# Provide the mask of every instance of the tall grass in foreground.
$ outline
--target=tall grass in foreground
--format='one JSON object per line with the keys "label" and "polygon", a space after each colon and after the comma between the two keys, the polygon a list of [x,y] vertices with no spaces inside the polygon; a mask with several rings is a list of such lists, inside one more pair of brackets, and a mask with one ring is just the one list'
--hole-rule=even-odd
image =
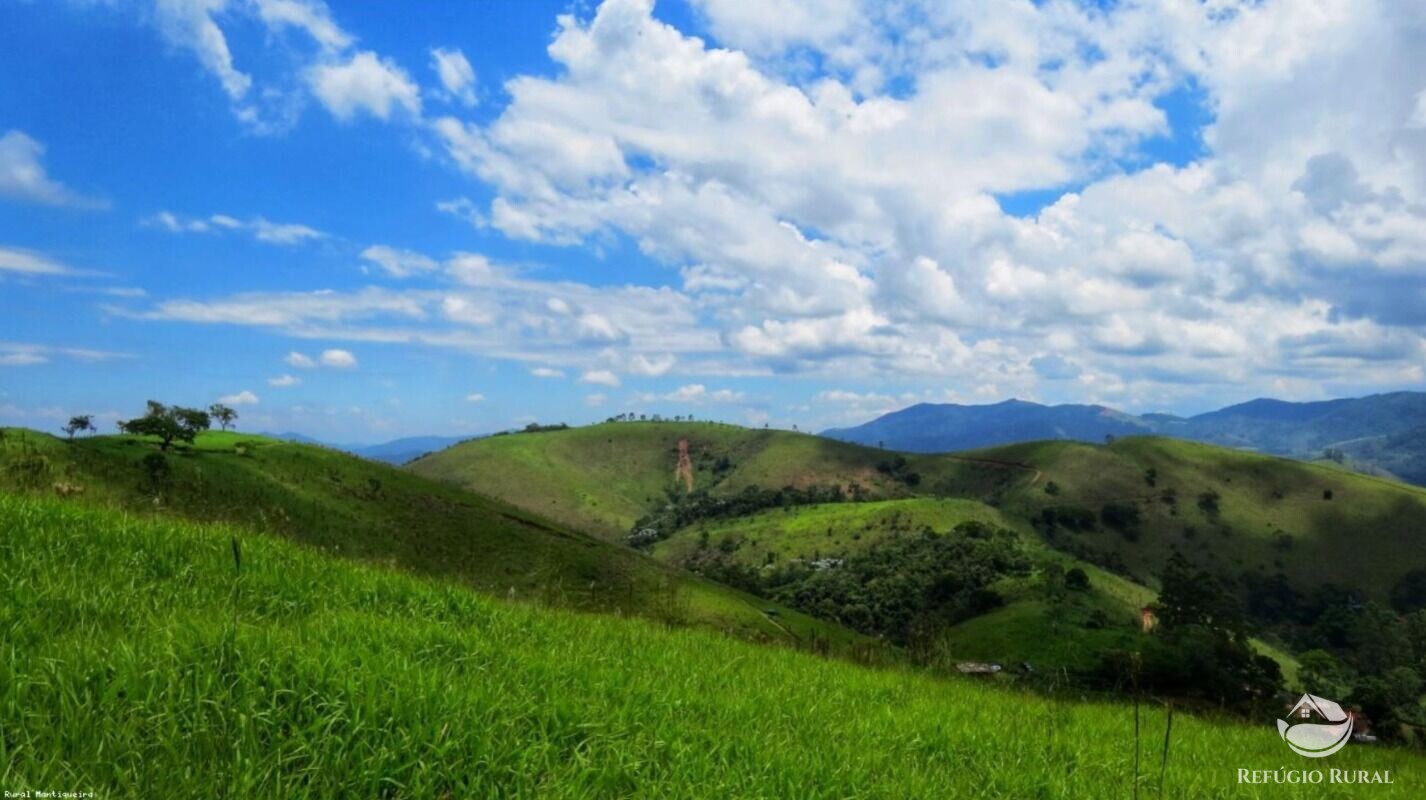
{"label": "tall grass in foreground", "polygon": [[[1134,793],[1134,712],[1129,705],[1077,704],[893,670],[872,670],[696,631],[671,631],[649,623],[534,609],[480,597],[462,588],[342,561],[265,536],[242,537],[240,588],[230,529],[136,520],[50,501],[0,497],[0,790],[94,790],[102,797],[768,797],[1131,797]],[[1164,797],[1342,796],[1352,787],[1238,786],[1235,770],[1323,767],[1289,753],[1271,725],[1220,723],[1178,713],[1173,722],[1172,754],[1162,775]],[[1359,787],[1363,797],[1418,797],[1426,760],[1406,753],[1354,745],[1328,760],[1334,768],[1391,770],[1395,785]],[[1164,731],[1164,711],[1145,706],[1140,721],[1146,742]],[[1143,769],[1139,796],[1158,797],[1159,769]]]}

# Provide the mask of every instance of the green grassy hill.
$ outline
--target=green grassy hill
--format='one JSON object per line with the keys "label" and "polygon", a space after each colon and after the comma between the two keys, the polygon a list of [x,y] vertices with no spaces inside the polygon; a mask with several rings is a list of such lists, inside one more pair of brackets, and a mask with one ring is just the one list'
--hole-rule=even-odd
{"label": "green grassy hill", "polygon": [[[756,638],[805,642],[815,638],[841,644],[855,639],[845,631],[785,609],[779,619],[770,619],[758,599],[663,566],[646,556],[568,529],[511,506],[381,464],[333,450],[243,434],[212,432],[199,436],[195,445],[160,454],[156,446],[128,436],[103,436],[67,441],[31,431],[5,428],[0,444],[0,490],[68,496],[72,501],[143,514],[236,524],[289,538],[328,553],[456,581],[497,595],[583,609],[639,614],[679,623],[701,624]],[[144,460],[162,455],[162,474],[154,474]]]}
{"label": "green grassy hill", "polygon": [[[146,519],[57,500],[0,495],[0,629],[0,781],[6,790],[92,790],[102,797],[491,797],[1053,797],[1158,796],[1166,716],[1158,706],[1145,706],[1136,727],[1133,706],[1045,699],[964,680],[941,680],[898,669],[870,669],[697,631],[499,602],[443,581],[411,576],[223,526]],[[1322,765],[1289,754],[1270,720],[1239,723],[1175,714],[1162,784],[1164,797],[1417,796],[1425,759],[1407,752],[1352,744]],[[1238,769],[1389,770],[1394,784],[1368,787],[1237,785]],[[230,545],[235,534],[242,539],[240,572]]]}
{"label": "green grassy hill", "polygon": [[729,495],[750,487],[861,486],[871,498],[897,498],[923,492],[962,496],[988,496],[1028,479],[1033,473],[1021,468],[940,457],[908,456],[908,471],[917,472],[919,490],[877,469],[878,463],[894,455],[884,451],[786,431],[759,430],[715,423],[630,422],[602,424],[559,431],[502,435],[464,443],[411,462],[406,468],[417,474],[467,488],[562,523],[607,538],[622,540],[636,520],[668,502],[669,492],[677,489],[678,441],[687,439],[696,488]]}
{"label": "green grassy hill", "polygon": [[[1006,525],[1023,528],[1042,519],[1046,508],[1078,510],[1092,519],[1093,530],[1038,525],[1054,546],[1151,583],[1175,550],[1229,578],[1251,571],[1282,574],[1302,589],[1332,582],[1382,598],[1408,570],[1426,567],[1426,489],[1313,464],[1157,436],[1121,438],[1109,446],[1059,441],[1029,443],[959,454],[905,455],[895,472],[878,469],[897,454],[793,433],[701,423],[615,423],[557,432],[504,436],[463,444],[412,463],[411,471],[459,485],[608,538],[621,539],[639,516],[667,505],[674,491],[678,439],[688,439],[697,488],[729,496],[748,486],[777,487],[859,483],[870,498],[905,500],[908,519],[953,519],[958,513],[923,504],[930,498],[988,502]],[[657,550],[666,556],[686,554],[706,532],[711,542],[733,535],[749,543],[748,559],[837,553],[861,532],[873,542],[885,526],[870,519],[896,506],[767,512],[750,519],[712,521],[675,534]],[[1107,506],[1126,507],[1139,521],[1118,527],[1102,520]]]}
{"label": "green grassy hill", "polygon": [[[1031,464],[1044,474],[1035,484],[1017,486],[1002,497],[1001,511],[1026,519],[1042,518],[1045,509],[1071,507],[1088,511],[1100,518],[1092,531],[1059,525],[1050,533],[1052,543],[1075,553],[1120,560],[1130,573],[1150,580],[1175,550],[1229,578],[1252,570],[1283,574],[1300,589],[1333,582],[1381,599],[1408,570],[1426,567],[1426,489],[1318,465],[1173,439],[1133,436],[1102,446],[1063,442],[1039,442],[980,451],[976,455]],[[1141,521],[1118,530],[1102,521],[1106,505],[1130,506]],[[1057,494],[1045,491],[1053,483]]]}
{"label": "green grassy hill", "polygon": [[[777,593],[756,583],[792,562],[845,557],[928,528],[943,533],[970,519],[1017,531],[1031,557],[1031,575],[992,587],[1005,602],[989,614],[948,626],[936,644],[937,662],[971,658],[1006,662],[1029,661],[1041,668],[1083,670],[1109,649],[1133,649],[1139,607],[1150,602],[1167,559],[1176,551],[1240,588],[1279,574],[1302,592],[1329,582],[1381,601],[1406,572],[1426,565],[1426,491],[1400,483],[1290,460],[1160,437],[1124,437],[1106,446],[1059,441],[1031,443],[956,454],[898,454],[792,433],[690,423],[619,423],[556,432],[514,435],[468,443],[418,461],[410,468],[529,509],[549,508],[568,523],[620,539],[642,515],[667,508],[682,494],[675,481],[679,439],[688,439],[697,489],[729,499],[745,488],[858,483],[871,501],[776,507],[741,516],[708,516],[662,534],[651,552],[672,565],[686,565],[753,590]],[[1091,574],[1090,590],[1065,597],[1047,595],[1039,576],[1053,562]],[[1045,510],[1076,513],[1088,525],[1045,524]],[[1290,676],[1297,670],[1291,654],[1274,648],[1273,656]],[[723,561],[740,565],[743,573],[729,572]]]}

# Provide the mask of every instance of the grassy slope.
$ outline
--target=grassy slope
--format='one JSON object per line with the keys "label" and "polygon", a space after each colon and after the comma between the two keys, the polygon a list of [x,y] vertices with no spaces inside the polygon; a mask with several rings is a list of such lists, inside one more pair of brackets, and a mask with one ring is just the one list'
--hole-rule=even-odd
{"label": "grassy slope", "polygon": [[[902,497],[912,493],[904,484],[877,472],[876,463],[891,456],[886,452],[809,435],[708,423],[608,423],[564,431],[500,436],[464,443],[410,463],[407,469],[424,476],[465,487],[579,529],[612,539],[623,538],[638,518],[667,502],[667,492],[675,487],[678,440],[687,438],[697,487],[730,494],[749,486],[778,487],[859,483],[874,497]],[[922,475],[921,491],[972,497],[986,496],[1027,479],[1027,471],[934,457],[910,456],[910,466]],[[720,458],[727,457],[733,468],[720,476],[714,468]]]}
{"label": "grassy slope", "polygon": [[169,474],[155,500],[141,460],[157,448],[130,437],[91,437],[69,442],[33,432],[9,429],[0,445],[0,488],[46,493],[79,489],[73,499],[108,507],[207,521],[231,522],[282,535],[332,553],[455,580],[489,592],[578,608],[641,614],[711,626],[748,636],[778,640],[820,637],[843,643],[853,638],[843,630],[789,611],[776,621],[766,618],[757,599],[667,568],[639,554],[554,525],[513,507],[380,464],[328,449],[240,434],[212,432],[199,437],[196,448],[168,454]]}
{"label": "grassy slope", "polygon": [[[663,501],[672,482],[677,438],[689,437],[700,487],[713,483],[712,462],[726,454],[735,467],[712,491],[734,491],[752,483],[769,487],[834,479],[857,480],[895,501],[765,511],[744,519],[712,521],[679,532],[654,550],[660,558],[677,564],[696,547],[704,529],[715,547],[724,537],[743,541],[734,557],[760,566],[772,551],[776,558],[840,555],[905,527],[891,519],[898,509],[916,530],[927,519],[936,530],[960,514],[998,518],[1006,526],[1029,532],[1028,521],[1048,505],[1078,505],[1098,512],[1105,502],[1137,502],[1144,518],[1140,540],[1131,543],[1110,529],[1086,534],[1058,533],[1052,545],[1068,543],[1119,554],[1138,582],[1151,585],[1174,548],[1231,578],[1253,567],[1271,573],[1281,569],[1302,588],[1332,580],[1382,596],[1406,570],[1426,565],[1426,491],[1330,468],[1156,436],[1122,438],[1109,447],[1066,442],[1037,442],[959,454],[907,455],[908,467],[922,476],[915,492],[875,471],[876,463],[895,454],[800,435],[703,424],[646,423],[593,426],[559,433],[502,437],[461,446],[418,462],[413,468],[534,509],[545,501],[566,511],[568,524],[596,526],[607,536],[621,536],[636,517]],[[1148,588],[1100,570],[1092,570],[1094,591],[1054,613],[1029,586],[1001,587],[1008,600],[1006,608],[947,630],[945,646],[953,656],[1079,667],[1097,651],[1122,641],[1140,606],[1153,598]],[[1221,495],[1217,517],[1198,509],[1198,494],[1211,489]],[[1083,624],[1097,608],[1110,618],[1111,628],[1090,631]],[[1158,499],[1166,487],[1178,492],[1176,509]],[[523,453],[520,468],[508,470],[508,452]],[[1144,472],[1152,466],[1159,473],[1155,488],[1147,485]],[[569,480],[579,487],[580,502],[568,502]],[[1296,669],[1289,655],[1276,654],[1288,674]],[[1051,480],[1061,489],[1057,497],[1043,491]],[[616,505],[623,509],[618,515],[598,516]],[[1280,533],[1291,536],[1291,547],[1283,548]],[[1066,556],[1065,566],[1086,566]]]}
{"label": "grassy slope", "polygon": [[[1196,443],[1156,437],[1126,437],[1108,447],[1068,442],[1036,442],[952,455],[907,455],[908,468],[921,475],[917,494],[992,501],[1007,518],[1029,520],[1047,505],[1078,505],[1097,512],[1107,502],[1138,503],[1144,520],[1140,540],[1132,543],[1109,531],[1069,536],[1088,546],[1118,552],[1134,574],[1149,582],[1175,548],[1232,577],[1251,568],[1283,572],[1303,587],[1334,580],[1382,596],[1405,571],[1426,565],[1426,490],[1331,468]],[[689,438],[699,486],[731,492],[751,484],[766,486],[857,481],[887,499],[909,496],[912,489],[875,471],[875,465],[893,454],[804,435],[701,423],[628,423],[599,425],[557,433],[506,436],[464,444],[414,463],[412,470],[464,486],[607,537],[621,537],[639,515],[664,503],[673,481],[677,439]],[[1219,515],[1198,508],[1198,495],[1211,490],[1221,495]],[[720,479],[711,470],[718,456],[728,456],[734,468]],[[1165,488],[1177,491],[1176,507],[1158,499]],[[1151,467],[1160,473],[1155,487],[1148,486],[1143,474]],[[1062,491],[1054,498],[1043,491],[1050,481]]]}
{"label": "grassy slope", "polygon": [[[1097,511],[1107,502],[1135,502],[1141,510],[1143,535],[1133,544],[1110,530],[1081,534],[1063,534],[1095,548],[1117,551],[1136,575],[1154,576],[1175,549],[1231,578],[1255,566],[1274,573],[1280,569],[1301,588],[1333,581],[1382,597],[1407,570],[1426,567],[1426,489],[1316,465],[1172,439],[1133,436],[1107,447],[1063,442],[1040,442],[981,451],[983,455],[1033,464],[1045,476],[1033,486],[1023,486],[1005,495],[1003,511],[1031,518],[1045,505],[1077,505]],[[1198,508],[1198,495],[1208,491],[1218,492],[1220,513],[1215,515]],[[1163,503],[1159,495],[1168,487],[1177,491],[1177,507]],[[1052,480],[1062,489],[1057,497],[1046,496],[1042,487]],[[1158,471],[1157,487],[1148,487],[1144,474],[1150,467]]]}
{"label": "grassy slope", "polygon": [[[277,797],[697,796],[704,797],[1123,797],[1132,794],[1135,730],[1132,707],[1048,700],[965,681],[937,680],[898,670],[871,670],[695,631],[500,603],[443,583],[358,564],[261,536],[244,544],[242,577],[235,580],[229,529],[133,518],[56,501],[0,496],[0,630],[0,782],[5,788],[94,790],[107,797],[192,796]],[[1390,770],[1395,784],[1361,790],[1372,797],[1415,797],[1425,760],[1405,752],[1351,745],[1323,766],[1288,754],[1271,722],[1237,724],[1176,715],[1164,797],[1338,797],[1340,787],[1238,786],[1236,769],[1313,768]],[[1155,792],[1164,716],[1158,708],[1143,710],[1143,792]]]}

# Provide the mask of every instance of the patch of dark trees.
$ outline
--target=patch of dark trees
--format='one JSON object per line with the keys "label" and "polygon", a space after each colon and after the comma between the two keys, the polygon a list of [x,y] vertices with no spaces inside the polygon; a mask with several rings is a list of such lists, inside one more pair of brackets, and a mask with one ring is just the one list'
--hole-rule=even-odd
{"label": "patch of dark trees", "polygon": [[1152,634],[1145,637],[1135,651],[1110,651],[1102,657],[1098,671],[1100,680],[1154,694],[1183,698],[1242,712],[1259,712],[1271,709],[1283,684],[1280,668],[1273,659],[1259,654],[1250,646],[1251,624],[1242,602],[1231,586],[1211,572],[1193,566],[1177,552],[1168,561],[1160,578],[1160,596],[1153,608],[1157,622]]}
{"label": "patch of dark trees", "polygon": [[921,475],[910,469],[907,460],[902,456],[897,456],[879,461],[876,466],[878,472],[913,488],[921,484]]}
{"label": "patch of dark trees", "polygon": [[882,637],[898,645],[912,645],[943,628],[1002,606],[1005,601],[990,587],[1003,577],[1028,574],[1029,564],[1012,531],[968,521],[945,533],[924,532],[879,542],[863,552],[848,556],[837,567],[820,569],[802,562],[789,562],[771,570],[759,570],[742,564],[723,548],[701,548],[687,565],[706,576],[771,599],[820,618],[835,621],[861,633]]}
{"label": "patch of dark trees", "polygon": [[1426,570],[1407,571],[1390,589],[1387,604],[1364,598],[1358,590],[1328,583],[1305,592],[1296,590],[1282,573],[1268,574],[1258,571],[1244,573],[1239,581],[1250,619],[1288,644],[1299,655],[1301,683],[1315,694],[1337,699],[1362,710],[1372,722],[1374,732],[1383,738],[1404,743],[1423,744],[1426,718],[1420,703],[1426,674]]}
{"label": "patch of dark trees", "polygon": [[550,432],[554,432],[567,430],[571,427],[564,422],[553,424],[541,424],[532,422],[528,424],[523,428],[518,430],[514,430],[500,431],[490,435],[495,436],[502,436],[516,434],[526,434]]}

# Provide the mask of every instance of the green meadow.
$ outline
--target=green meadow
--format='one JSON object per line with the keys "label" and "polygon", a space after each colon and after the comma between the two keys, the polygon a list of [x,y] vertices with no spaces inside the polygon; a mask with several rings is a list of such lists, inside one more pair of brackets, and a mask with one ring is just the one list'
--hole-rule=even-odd
{"label": "green meadow", "polygon": [[811,643],[850,644],[859,637],[786,608],[775,621],[765,613],[767,604],[745,594],[665,566],[628,548],[608,543],[501,502],[338,451],[244,434],[209,432],[163,455],[163,475],[155,477],[144,460],[159,452],[151,443],[127,436],[88,437],[70,441],[23,429],[4,429],[0,444],[0,488],[31,494],[65,495],[69,502],[161,518],[230,523],[288,538],[333,555],[451,580],[494,595],[564,607],[644,616],[686,624],[702,625],[757,640],[799,645]]}
{"label": "green meadow", "polygon": [[[414,461],[406,467],[416,474],[474,490],[561,523],[608,538],[621,540],[639,517],[668,501],[680,440],[688,440],[696,487],[730,494],[751,486],[862,485],[875,497],[908,496],[905,488],[876,471],[875,460],[880,451],[812,436],[714,423],[684,422],[630,422],[601,424],[566,430],[496,436],[464,443]],[[718,471],[719,459],[726,459],[727,470]]]}
{"label": "green meadow", "polygon": [[[6,634],[0,657],[0,782],[9,790],[95,791],[101,797],[918,797],[1419,797],[1426,758],[1389,748],[1350,746],[1323,764],[1293,756],[1268,720],[1240,722],[1176,712],[1164,760],[1166,708],[1154,704],[1134,705],[1035,696],[968,680],[935,678],[904,668],[869,668],[702,631],[490,599],[449,580],[412,575],[233,526],[147,518],[50,499],[0,494],[0,623]],[[1237,769],[1328,768],[1389,771],[1393,784],[1364,787],[1239,786]]]}

